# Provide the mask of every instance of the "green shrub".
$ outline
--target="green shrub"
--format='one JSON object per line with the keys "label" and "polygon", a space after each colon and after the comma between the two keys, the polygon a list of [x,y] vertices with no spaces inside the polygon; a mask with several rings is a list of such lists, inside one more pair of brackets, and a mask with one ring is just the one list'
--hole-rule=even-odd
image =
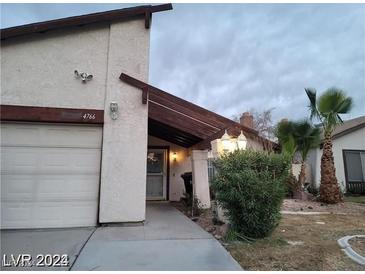
{"label": "green shrub", "polygon": [[237,238],[251,237],[249,238],[261,238],[269,235],[278,224],[280,220],[280,208],[286,192],[285,182],[289,174],[290,163],[290,159],[284,155],[276,154],[270,154],[250,150],[230,152],[214,162],[217,172],[212,184],[213,191],[215,192],[216,198],[221,207],[227,211],[227,216],[230,222],[231,228],[236,235],[241,235]]}

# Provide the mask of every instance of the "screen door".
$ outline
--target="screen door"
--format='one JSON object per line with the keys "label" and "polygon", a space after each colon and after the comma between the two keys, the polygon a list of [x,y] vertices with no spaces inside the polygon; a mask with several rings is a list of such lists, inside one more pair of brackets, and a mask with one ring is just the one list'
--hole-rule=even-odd
{"label": "screen door", "polygon": [[146,192],[146,196],[147,200],[166,200],[166,194],[167,172],[166,174],[167,166],[167,149],[148,149],[147,160],[147,177]]}

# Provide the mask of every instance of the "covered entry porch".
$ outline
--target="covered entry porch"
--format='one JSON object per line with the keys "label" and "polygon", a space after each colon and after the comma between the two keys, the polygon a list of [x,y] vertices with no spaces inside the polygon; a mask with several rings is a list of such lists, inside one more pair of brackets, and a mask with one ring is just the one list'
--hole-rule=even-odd
{"label": "covered entry porch", "polygon": [[191,148],[184,147],[149,134],[148,138],[147,161],[146,190],[146,201],[179,201],[184,197],[185,193],[184,181],[181,176],[187,172],[193,172],[193,177],[194,193],[198,199],[202,202],[203,207],[210,207],[208,172],[208,150],[195,150]]}
{"label": "covered entry porch", "polygon": [[242,131],[247,139],[247,147],[260,150],[264,148],[267,140],[261,138],[251,126],[236,122],[173,95],[123,73],[119,77],[124,82],[141,90],[142,104],[146,104],[148,108],[148,138],[146,158],[147,163],[146,170],[146,192],[147,200],[164,200],[179,201],[185,190],[181,175],[186,172],[192,172],[193,186],[193,192],[203,207],[210,208],[210,201],[208,171],[208,157],[214,141],[222,137],[226,130],[230,136],[237,137]]}

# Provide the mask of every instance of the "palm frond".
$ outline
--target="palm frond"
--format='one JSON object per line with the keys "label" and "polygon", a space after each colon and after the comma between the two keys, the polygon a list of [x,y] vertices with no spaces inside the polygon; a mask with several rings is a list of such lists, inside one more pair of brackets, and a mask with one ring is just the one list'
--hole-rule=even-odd
{"label": "palm frond", "polygon": [[305,91],[309,99],[310,103],[308,106],[308,107],[310,111],[310,119],[319,118],[319,113],[317,107],[316,90],[312,88],[305,88]]}
{"label": "palm frond", "polygon": [[318,110],[320,114],[323,118],[323,125],[325,133],[330,133],[335,129],[336,125],[343,122],[339,114],[343,114],[348,113],[351,109],[353,104],[351,97],[347,97],[345,92],[343,90],[336,88],[330,88],[321,95],[318,100]]}
{"label": "palm frond", "polygon": [[348,97],[344,99],[340,105],[339,105],[337,110],[335,111],[340,114],[344,114],[349,113],[353,106],[353,101],[351,97]]}
{"label": "palm frond", "polygon": [[294,122],[294,136],[297,148],[297,149],[300,153],[302,157],[303,161],[305,161],[309,152],[310,149],[318,147],[320,143],[320,132],[321,132],[320,128],[318,128],[312,125],[307,119],[296,122]]}
{"label": "palm frond", "polygon": [[278,123],[276,127],[275,134],[278,139],[284,153],[286,153],[293,157],[296,150],[296,144],[295,139],[293,135],[294,130],[294,126],[293,122],[287,120],[283,120]]}

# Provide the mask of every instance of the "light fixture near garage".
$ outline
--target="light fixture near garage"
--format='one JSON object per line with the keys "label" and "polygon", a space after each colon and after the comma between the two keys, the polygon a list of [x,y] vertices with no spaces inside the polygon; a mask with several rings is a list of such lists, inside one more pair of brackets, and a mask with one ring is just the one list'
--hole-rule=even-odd
{"label": "light fixture near garage", "polygon": [[116,102],[111,102],[110,105],[110,115],[112,120],[116,120],[118,117],[118,103]]}
{"label": "light fixture near garage", "polygon": [[91,80],[93,79],[93,75],[89,74],[85,72],[78,72],[78,70],[75,70],[74,72],[75,76],[77,79],[81,79],[82,81],[82,83],[86,83],[86,82]]}

